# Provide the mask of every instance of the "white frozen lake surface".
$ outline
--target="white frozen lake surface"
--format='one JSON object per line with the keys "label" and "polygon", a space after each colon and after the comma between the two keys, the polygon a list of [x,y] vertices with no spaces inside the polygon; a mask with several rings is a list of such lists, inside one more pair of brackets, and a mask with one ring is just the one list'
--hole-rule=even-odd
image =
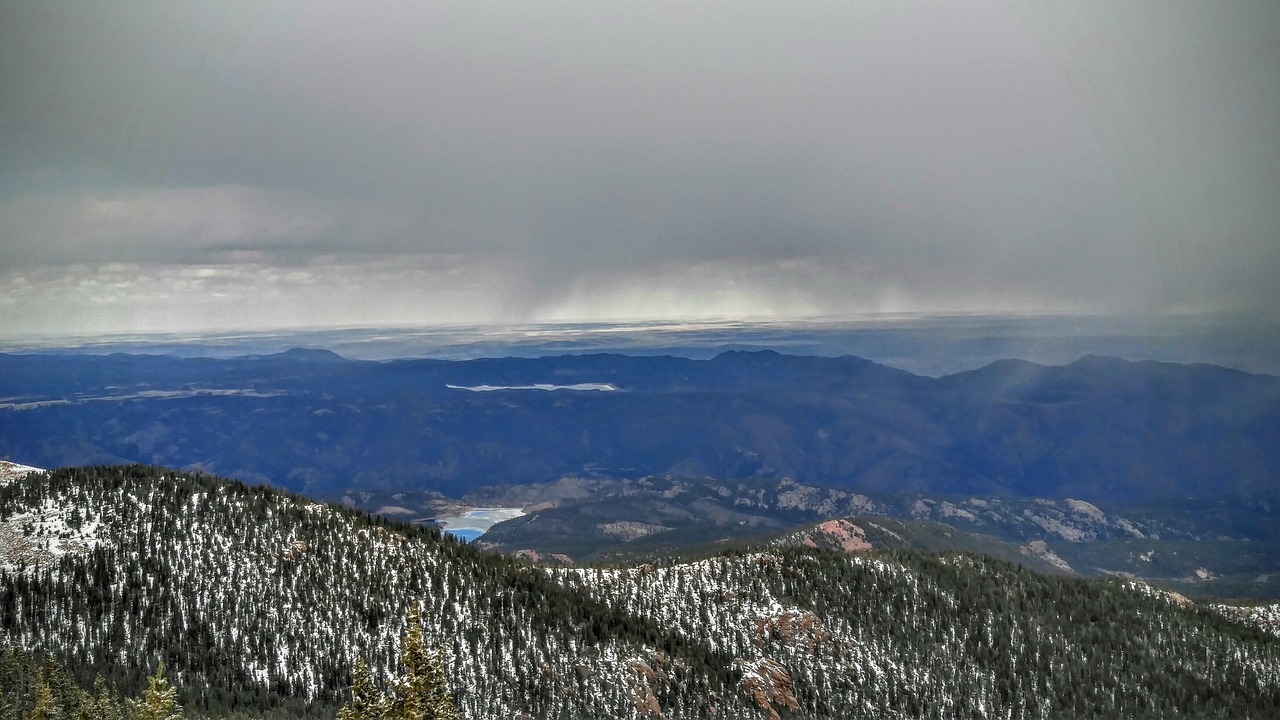
{"label": "white frozen lake surface", "polygon": [[479,385],[475,386],[468,386],[446,385],[451,389],[457,389],[475,392],[486,392],[510,390],[541,390],[545,391],[560,390],[583,391],[618,391],[618,387],[605,383],[580,383],[568,385],[540,384],[513,386]]}
{"label": "white frozen lake surface", "polygon": [[439,516],[435,519],[442,527],[445,532],[469,541],[475,540],[486,532],[496,523],[525,515],[523,509],[516,507],[488,507],[469,510],[458,515]]}

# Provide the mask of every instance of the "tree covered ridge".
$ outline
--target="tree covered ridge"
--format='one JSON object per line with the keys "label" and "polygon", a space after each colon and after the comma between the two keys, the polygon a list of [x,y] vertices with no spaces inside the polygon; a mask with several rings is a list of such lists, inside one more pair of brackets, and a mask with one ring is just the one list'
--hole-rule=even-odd
{"label": "tree covered ridge", "polygon": [[1280,706],[1280,640],[1211,611],[1122,583],[1045,576],[1006,562],[972,556],[889,553],[850,556],[801,548],[727,551],[713,557],[626,568],[547,570],[477,550],[428,528],[387,521],[268,489],[203,475],[129,466],[61,470],[0,486],[0,521],[28,518],[32,507],[77,517],[94,538],[48,562],[7,564],[0,573],[0,631],[18,648],[46,649],[64,661],[86,688],[98,673],[126,694],[140,693],[151,670],[164,661],[189,713],[198,716],[334,717],[339,705],[350,702],[353,669],[366,662],[370,686],[391,687],[407,668],[397,648],[415,624],[405,619],[412,608],[421,607],[421,647],[440,647],[446,686],[463,718],[641,717],[658,709],[668,718],[797,716],[813,718],[880,717],[1244,717]]}
{"label": "tree covered ridge", "polygon": [[[696,689],[724,685],[723,669],[731,662],[652,623],[629,617],[560,584],[542,572],[497,554],[480,552],[431,528],[389,521],[234,481],[139,466],[64,469],[0,487],[0,520],[51,504],[97,528],[98,542],[85,552],[66,554],[49,564],[12,566],[3,573],[0,596],[5,634],[22,648],[48,647],[87,675],[100,672],[129,692],[137,692],[154,663],[164,660],[181,688],[187,708],[211,713],[250,706],[289,716],[330,716],[344,697],[356,658],[367,660],[375,681],[383,685],[401,669],[397,648],[411,603],[421,603],[426,642],[444,649],[450,669],[450,686],[466,717],[498,717],[526,711],[531,717],[617,716],[630,702],[628,659],[651,647],[663,647],[687,659],[688,670],[671,676],[669,684]],[[555,666],[569,656],[592,667],[588,675],[548,676],[541,668]]]}

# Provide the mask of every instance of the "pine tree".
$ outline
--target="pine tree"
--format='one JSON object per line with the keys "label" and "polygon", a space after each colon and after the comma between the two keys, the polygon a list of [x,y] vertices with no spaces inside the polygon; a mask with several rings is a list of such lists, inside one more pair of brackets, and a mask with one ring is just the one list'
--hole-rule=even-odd
{"label": "pine tree", "polygon": [[35,685],[34,697],[35,703],[32,709],[23,713],[23,720],[55,720],[61,717],[60,709],[54,704],[51,688],[45,678],[45,674],[42,667]]}
{"label": "pine tree", "polygon": [[133,720],[183,720],[184,716],[181,708],[176,699],[176,689],[171,686],[164,675],[164,664],[160,661],[154,674],[148,678],[148,685],[140,699],[132,700],[129,703]]}
{"label": "pine tree", "polygon": [[368,664],[362,659],[357,659],[352,670],[352,690],[353,698],[351,703],[341,708],[338,713],[338,720],[378,720],[385,716],[385,707],[380,694],[374,686]]}
{"label": "pine tree", "polygon": [[460,714],[445,683],[445,665],[442,650],[428,651],[423,644],[421,622],[418,608],[415,602],[410,608],[407,619],[408,628],[403,641],[402,654],[405,675],[397,685],[395,698],[390,708],[392,717],[407,720],[460,720]]}
{"label": "pine tree", "polygon": [[94,681],[94,698],[84,700],[81,705],[82,714],[86,717],[95,720],[121,720],[121,714],[116,700],[108,691],[105,679],[99,674]]}
{"label": "pine tree", "polygon": [[405,675],[395,684],[391,699],[383,700],[373,684],[368,666],[363,660],[357,660],[352,671],[352,702],[339,710],[339,720],[461,720],[461,715],[446,686],[445,664],[442,650],[429,651],[424,647],[421,619],[416,603],[411,606],[406,619],[408,628],[403,639],[401,655]]}

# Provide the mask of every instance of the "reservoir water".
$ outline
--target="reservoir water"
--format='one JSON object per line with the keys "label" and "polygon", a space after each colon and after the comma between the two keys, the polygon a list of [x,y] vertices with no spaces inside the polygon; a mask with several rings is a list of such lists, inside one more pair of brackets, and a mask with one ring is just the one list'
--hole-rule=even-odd
{"label": "reservoir water", "polygon": [[444,531],[468,542],[474,541],[485,533],[496,523],[522,516],[524,512],[520,507],[489,507],[485,508],[475,508],[456,515],[437,516],[436,520],[441,526]]}

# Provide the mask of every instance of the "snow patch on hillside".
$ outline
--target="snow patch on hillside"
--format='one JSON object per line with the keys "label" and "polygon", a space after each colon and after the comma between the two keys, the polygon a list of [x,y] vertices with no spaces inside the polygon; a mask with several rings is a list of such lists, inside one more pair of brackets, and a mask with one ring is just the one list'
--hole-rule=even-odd
{"label": "snow patch on hillside", "polygon": [[99,523],[96,519],[85,519],[78,508],[65,507],[52,500],[46,500],[39,508],[11,516],[0,523],[0,569],[15,569],[21,566],[48,564],[65,555],[86,553],[99,543],[98,533]]}
{"label": "snow patch on hillside", "polygon": [[1266,605],[1246,606],[1234,606],[1222,604],[1211,605],[1210,607],[1231,619],[1257,626],[1274,635],[1280,636],[1280,602]]}
{"label": "snow patch on hillside", "polygon": [[4,485],[8,482],[34,472],[46,472],[42,469],[2,460],[0,460],[0,485]]}
{"label": "snow patch on hillside", "polygon": [[1125,586],[1131,590],[1147,597],[1158,599],[1182,606],[1189,606],[1193,604],[1191,600],[1180,593],[1173,591],[1157,588],[1139,580],[1132,580]]}

